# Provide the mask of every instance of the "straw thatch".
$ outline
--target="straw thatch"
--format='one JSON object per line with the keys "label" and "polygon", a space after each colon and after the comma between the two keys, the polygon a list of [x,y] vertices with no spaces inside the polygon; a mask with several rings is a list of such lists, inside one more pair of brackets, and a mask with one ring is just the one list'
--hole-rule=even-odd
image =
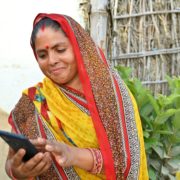
{"label": "straw thatch", "polygon": [[[103,8],[108,14],[108,20],[106,25],[102,23],[102,30],[107,28],[106,36],[106,40],[107,56],[111,61],[112,66],[115,66],[119,64],[132,67],[133,71],[132,76],[138,78],[156,94],[159,93],[167,94],[167,83],[165,77],[166,75],[173,76],[180,76],[180,0],[169,0],[167,1],[161,0],[104,0],[100,1],[96,0],[99,4],[105,1],[107,6]],[[91,30],[95,29],[97,37],[96,28],[91,28],[91,17],[93,12],[91,10],[88,22]],[[97,14],[102,11],[102,7],[96,13]],[[95,0],[90,4],[93,6]],[[98,43],[101,47],[101,43],[97,42]],[[97,41],[97,38],[93,39]],[[89,3],[91,2],[86,0]]]}

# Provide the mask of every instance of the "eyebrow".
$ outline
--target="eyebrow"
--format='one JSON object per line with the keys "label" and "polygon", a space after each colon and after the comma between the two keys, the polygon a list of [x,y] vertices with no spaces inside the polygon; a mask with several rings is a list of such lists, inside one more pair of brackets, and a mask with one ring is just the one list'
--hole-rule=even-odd
{"label": "eyebrow", "polygon": [[[66,46],[66,43],[65,42],[62,42],[58,43],[51,47],[48,48],[53,49],[54,49],[60,46]],[[46,48],[42,48],[44,49],[39,49],[35,52],[37,53],[41,53],[40,52],[46,51]]]}

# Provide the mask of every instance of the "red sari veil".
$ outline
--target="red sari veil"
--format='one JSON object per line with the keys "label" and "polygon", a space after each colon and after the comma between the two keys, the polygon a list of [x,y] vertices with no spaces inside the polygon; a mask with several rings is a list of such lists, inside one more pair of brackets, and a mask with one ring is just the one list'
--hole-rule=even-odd
{"label": "red sari veil", "polygon": [[72,44],[76,59],[77,60],[79,76],[83,86],[83,90],[88,104],[88,108],[93,121],[94,126],[98,140],[99,146],[103,157],[105,173],[107,179],[124,179],[132,177],[137,179],[140,160],[140,149],[133,107],[129,93],[121,78],[114,72],[110,69],[102,52],[96,45],[92,39],[84,29],[75,21],[71,18],[67,16],[56,14],[41,14],[43,13],[37,15],[34,21],[34,26],[41,18],[48,17],[58,22]]}

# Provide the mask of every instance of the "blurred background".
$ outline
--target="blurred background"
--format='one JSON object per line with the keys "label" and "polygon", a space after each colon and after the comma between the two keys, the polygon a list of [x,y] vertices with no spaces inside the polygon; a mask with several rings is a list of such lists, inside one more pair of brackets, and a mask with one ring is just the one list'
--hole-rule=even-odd
{"label": "blurred background", "polygon": [[[33,20],[37,14],[41,12],[52,13],[59,13],[69,15],[78,21],[79,17],[78,12],[78,4],[73,0],[43,0],[39,1],[35,0],[28,1],[20,0],[12,1],[14,0],[8,0],[1,2],[0,11],[0,129],[10,131],[10,128],[7,122],[8,115],[17,102],[21,95],[22,90],[26,88],[35,84],[42,79],[43,76],[40,71],[37,64],[30,46],[30,38],[32,27]],[[5,173],[4,169],[5,161],[8,147],[0,138],[0,179],[8,179]]]}

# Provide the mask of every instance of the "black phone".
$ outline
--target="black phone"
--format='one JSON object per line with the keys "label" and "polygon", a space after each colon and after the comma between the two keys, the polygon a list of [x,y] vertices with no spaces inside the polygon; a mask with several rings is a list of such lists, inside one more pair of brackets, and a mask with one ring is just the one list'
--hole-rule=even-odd
{"label": "black phone", "polygon": [[38,151],[34,145],[23,135],[21,134],[17,134],[1,130],[0,131],[0,136],[14,151],[18,151],[21,147],[22,148],[26,150],[26,153],[23,158],[23,161],[27,161],[33,157],[34,155],[38,153]]}

